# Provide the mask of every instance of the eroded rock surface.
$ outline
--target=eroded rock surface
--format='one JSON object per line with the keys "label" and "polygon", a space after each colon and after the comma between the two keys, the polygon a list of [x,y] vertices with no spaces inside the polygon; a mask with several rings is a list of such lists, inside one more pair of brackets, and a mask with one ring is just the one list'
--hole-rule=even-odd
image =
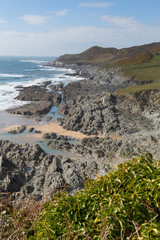
{"label": "eroded rock surface", "polygon": [[[53,196],[53,194],[61,189],[65,189],[71,193],[73,193],[79,189],[83,188],[84,183],[87,178],[91,177],[95,177],[98,170],[98,161],[87,161],[87,158],[81,159],[79,160],[78,156],[74,159],[63,156],[47,155],[45,153],[38,145],[29,146],[28,144],[22,145],[14,144],[8,141],[1,141],[1,145],[0,150],[1,154],[0,161],[0,179],[1,183],[0,188],[1,192],[5,191],[14,192],[20,192],[20,195],[22,198],[30,195],[34,195],[37,199],[41,199],[42,197]],[[108,163],[106,161],[105,168],[105,173],[107,173],[109,169]]]}
{"label": "eroded rock surface", "polygon": [[[48,113],[53,105],[58,105],[61,103],[62,97],[60,93],[58,91],[60,90],[56,87],[52,88],[53,85],[50,85],[48,84],[52,83],[49,81],[48,83],[48,81],[39,86],[35,85],[27,87],[22,87],[21,86],[19,95],[15,98],[18,100],[25,101],[29,101],[30,103],[23,105],[23,106],[12,109],[10,109],[7,111],[13,114],[17,114],[22,115],[35,117],[37,116],[41,116]],[[51,91],[48,91],[47,87],[49,85],[50,87]]]}

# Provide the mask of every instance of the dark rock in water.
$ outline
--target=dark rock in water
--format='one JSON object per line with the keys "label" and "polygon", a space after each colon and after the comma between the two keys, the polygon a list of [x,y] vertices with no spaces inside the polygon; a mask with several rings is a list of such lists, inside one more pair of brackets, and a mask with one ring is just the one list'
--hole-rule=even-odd
{"label": "dark rock in water", "polygon": [[51,115],[50,117],[49,115],[46,119],[46,122],[50,122],[52,119]]}
{"label": "dark rock in water", "polygon": [[30,133],[34,131],[34,128],[32,127],[27,130],[30,132]]}
{"label": "dark rock in water", "polygon": [[16,98],[17,100],[26,101],[48,101],[52,102],[52,104],[58,105],[61,101],[61,94],[56,91],[48,91],[46,88],[47,85],[50,84],[50,80],[49,82],[43,84],[39,86],[35,85],[27,87],[25,87],[21,90],[19,94]]}
{"label": "dark rock in water", "polygon": [[39,130],[35,130],[35,133],[43,133]]}
{"label": "dark rock in water", "polygon": [[17,134],[22,133],[26,130],[26,126],[25,125],[21,125],[23,126],[20,126],[13,130],[8,131],[8,133],[13,134]]}
{"label": "dark rock in water", "polygon": [[51,84],[51,81],[48,81],[39,86],[35,85],[27,87],[22,87],[20,90],[19,95],[15,98],[22,101],[32,101],[32,103],[24,105],[24,106],[13,109],[9,109],[8,112],[15,114],[18,114],[28,116],[41,116],[48,113],[53,105],[57,105],[56,106],[60,104],[62,100],[62,96],[61,95],[58,91],[57,87],[56,87],[52,85],[48,87],[52,90],[48,91],[48,90],[46,87]]}
{"label": "dark rock in water", "polygon": [[23,90],[21,90],[19,94],[16,98],[17,100],[26,101],[51,101],[53,97],[52,93],[46,91],[48,90],[43,86],[44,87],[40,86],[34,85],[32,86],[28,86],[30,87],[23,88]]}
{"label": "dark rock in water", "polygon": [[53,133],[45,133],[43,136],[44,139],[56,139],[57,138],[57,134]]}
{"label": "dark rock in water", "polygon": [[37,116],[34,118],[35,122],[39,123],[41,121],[42,117],[42,115],[38,116]]}
{"label": "dark rock in water", "polygon": [[40,102],[35,102],[31,104],[27,104],[21,107],[20,107],[13,109],[9,109],[8,112],[14,114],[29,116],[36,116],[43,115],[48,113],[52,107],[52,102],[46,101],[42,101]]}
{"label": "dark rock in water", "polygon": [[15,89],[23,89],[23,85],[17,85],[16,87],[15,85]]}
{"label": "dark rock in water", "polygon": [[64,74],[67,76],[76,76],[80,74],[77,72],[73,73],[68,73]]}

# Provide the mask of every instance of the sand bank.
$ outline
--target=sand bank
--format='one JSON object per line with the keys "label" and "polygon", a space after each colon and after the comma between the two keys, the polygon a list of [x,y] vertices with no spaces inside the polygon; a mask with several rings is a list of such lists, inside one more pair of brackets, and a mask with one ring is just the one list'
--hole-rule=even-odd
{"label": "sand bank", "polygon": [[[59,135],[67,136],[78,139],[89,138],[95,137],[95,135],[90,135],[90,136],[83,134],[80,132],[72,131],[64,129],[64,128],[57,123],[53,122],[52,123],[42,124],[37,125],[33,125],[27,126],[27,130],[28,129],[32,127],[37,130],[42,132],[40,133],[34,133],[32,136],[40,139],[41,137],[42,139],[43,134],[48,133],[53,133],[53,132]],[[7,132],[18,128],[20,126],[16,125],[13,125],[15,126],[11,126],[6,128],[1,129],[5,132]],[[27,137],[31,137],[29,134],[25,136]],[[99,135],[99,137],[103,137],[105,136]]]}

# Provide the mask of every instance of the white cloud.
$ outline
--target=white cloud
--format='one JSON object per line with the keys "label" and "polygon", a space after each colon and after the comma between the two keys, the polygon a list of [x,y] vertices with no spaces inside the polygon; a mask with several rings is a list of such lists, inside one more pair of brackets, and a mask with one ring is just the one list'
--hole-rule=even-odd
{"label": "white cloud", "polygon": [[50,19],[51,17],[50,16],[46,16],[32,15],[26,15],[22,17],[23,20],[29,24],[34,25],[40,25],[44,23]]}
{"label": "white cloud", "polygon": [[0,19],[0,23],[4,23],[6,22],[2,19]]}
{"label": "white cloud", "polygon": [[160,26],[153,26],[145,25],[137,21],[129,22],[135,26],[131,28],[127,28],[127,21],[119,24],[115,21],[109,26],[103,27],[85,26],[62,28],[55,28],[50,31],[44,33],[42,32],[32,32],[28,33],[22,32],[10,32],[0,31],[0,54],[3,55],[37,56],[41,56],[45,55],[52,56],[57,56],[66,53],[78,53],[85,50],[91,46],[98,45],[104,47],[112,47],[121,48],[144,44],[159,41],[160,39]]}
{"label": "white cloud", "polygon": [[109,2],[98,2],[90,3],[84,2],[82,3],[81,3],[77,6],[82,7],[87,7],[92,8],[93,6],[93,8],[110,7],[112,4]]}
{"label": "white cloud", "polygon": [[139,27],[140,25],[144,25],[143,24],[135,20],[131,17],[126,17],[114,16],[114,17],[107,15],[104,16],[103,17],[102,15],[101,20],[108,23],[113,26],[122,28],[126,28],[130,29],[130,30],[134,28],[134,29],[138,27],[137,26]]}
{"label": "white cloud", "polygon": [[68,12],[70,10],[67,9],[63,9],[65,10],[56,11],[56,15],[61,16],[65,16]]}

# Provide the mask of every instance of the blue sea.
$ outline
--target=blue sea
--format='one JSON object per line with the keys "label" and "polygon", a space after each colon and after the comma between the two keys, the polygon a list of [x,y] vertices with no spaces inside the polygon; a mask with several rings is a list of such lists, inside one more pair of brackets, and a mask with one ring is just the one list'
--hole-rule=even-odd
{"label": "blue sea", "polygon": [[50,81],[55,85],[61,82],[65,85],[70,82],[80,80],[80,78],[73,76],[68,76],[64,74],[69,73],[73,73],[73,70],[69,69],[65,69],[52,67],[48,67],[43,66],[46,62],[51,61],[55,59],[55,57],[0,57],[0,111],[4,111],[4,110],[25,104],[27,102],[22,102],[15,99],[15,97],[19,94],[17,86],[23,86],[25,87],[33,85],[39,85],[46,81]]}

